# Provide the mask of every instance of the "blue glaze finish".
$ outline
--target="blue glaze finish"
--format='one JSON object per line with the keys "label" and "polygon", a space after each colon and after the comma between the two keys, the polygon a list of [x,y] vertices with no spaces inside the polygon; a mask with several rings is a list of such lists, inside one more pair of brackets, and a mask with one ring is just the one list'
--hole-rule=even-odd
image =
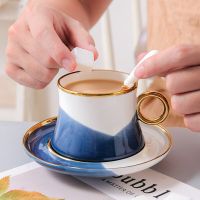
{"label": "blue glaze finish", "polygon": [[61,173],[80,176],[100,177],[104,177],[116,175],[114,172],[105,168],[102,163],[86,162],[82,162],[71,160],[72,159],[67,160],[61,159],[62,158],[56,156],[50,152],[49,151],[47,147],[48,142],[52,137],[53,136],[56,123],[56,121],[35,130],[26,141],[25,144],[25,148],[29,156],[32,157],[35,161],[51,170]]}
{"label": "blue glaze finish", "polygon": [[55,134],[52,140],[52,146],[56,152],[66,157],[79,160],[86,161],[101,162],[105,161],[109,161],[121,159],[134,155],[140,151],[141,151],[144,146],[144,141],[138,121],[136,114],[128,125],[119,132],[114,136],[110,136],[100,132],[87,127],[81,124],[77,121],[73,119],[69,116],[60,108],[59,115],[56,126]]}

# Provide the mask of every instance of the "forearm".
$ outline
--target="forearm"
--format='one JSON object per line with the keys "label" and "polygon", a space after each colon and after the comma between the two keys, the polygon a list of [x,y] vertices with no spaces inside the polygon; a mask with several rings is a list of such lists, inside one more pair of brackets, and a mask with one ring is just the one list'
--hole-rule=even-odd
{"label": "forearm", "polygon": [[96,22],[100,17],[107,7],[111,1],[112,0],[30,0],[29,3],[30,6],[33,6],[38,3],[42,3],[43,2],[45,4],[58,9],[68,14],[82,23],[86,29],[90,29]]}

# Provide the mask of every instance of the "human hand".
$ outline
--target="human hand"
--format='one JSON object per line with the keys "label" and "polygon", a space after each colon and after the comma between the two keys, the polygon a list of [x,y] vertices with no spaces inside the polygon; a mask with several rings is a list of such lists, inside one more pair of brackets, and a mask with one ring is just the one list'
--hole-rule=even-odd
{"label": "human hand", "polygon": [[78,47],[93,51],[95,60],[97,57],[97,51],[94,42],[92,38],[82,24],[68,15],[55,8],[49,7],[40,1],[35,0],[33,4],[28,4],[16,22],[10,27],[8,35],[8,42],[6,52],[7,59],[6,70],[7,74],[13,79],[19,83],[32,88],[41,89],[45,87],[54,77],[57,73],[60,67],[65,68],[68,72],[74,71],[76,67],[76,63],[74,58],[70,51],[74,47]]}
{"label": "human hand", "polygon": [[171,47],[148,59],[141,64],[136,70],[135,75],[139,78],[146,78],[157,75],[165,76],[166,83],[166,87],[168,91],[171,95],[171,101],[172,109],[178,114],[183,116],[184,120],[185,126],[194,131],[200,131],[200,55],[200,45],[181,45],[179,46]]}

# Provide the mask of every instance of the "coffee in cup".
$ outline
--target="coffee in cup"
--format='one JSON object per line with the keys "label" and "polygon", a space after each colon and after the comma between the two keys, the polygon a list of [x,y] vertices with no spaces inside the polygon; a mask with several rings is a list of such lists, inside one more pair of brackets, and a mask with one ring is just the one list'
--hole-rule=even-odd
{"label": "coffee in cup", "polygon": [[69,90],[81,93],[96,94],[103,94],[117,92],[121,90],[123,85],[123,82],[114,80],[93,79],[89,80],[84,80],[71,83],[65,86],[64,87],[68,90]]}

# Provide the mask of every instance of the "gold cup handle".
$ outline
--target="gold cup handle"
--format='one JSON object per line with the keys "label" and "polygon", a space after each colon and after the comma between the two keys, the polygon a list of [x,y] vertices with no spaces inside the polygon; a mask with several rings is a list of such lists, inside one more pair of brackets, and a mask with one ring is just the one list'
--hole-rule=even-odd
{"label": "gold cup handle", "polygon": [[[158,92],[150,91],[151,92],[146,92],[142,94],[138,97],[137,109],[137,113],[138,117],[142,122],[147,124],[154,125],[162,123],[167,117],[169,113],[169,105],[167,100],[162,94]],[[154,119],[149,119],[144,116],[141,112],[141,105],[145,99],[149,98],[147,97],[152,97],[156,98],[160,100],[163,106],[163,111],[159,117]]]}

